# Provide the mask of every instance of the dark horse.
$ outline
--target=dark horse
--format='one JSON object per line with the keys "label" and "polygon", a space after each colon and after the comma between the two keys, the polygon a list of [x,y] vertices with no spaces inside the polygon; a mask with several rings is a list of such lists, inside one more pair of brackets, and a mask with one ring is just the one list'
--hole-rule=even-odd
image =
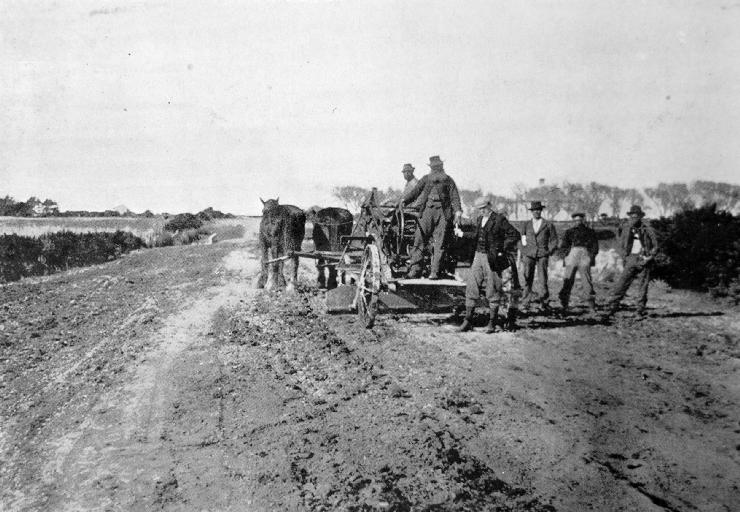
{"label": "dark horse", "polygon": [[[315,250],[337,252],[342,251],[341,236],[351,235],[353,227],[353,216],[347,209],[333,207],[313,208],[307,211],[307,219],[313,223],[313,232],[312,237],[314,242]],[[317,263],[319,287],[337,288],[337,274],[336,267],[332,265],[328,267],[328,282],[324,270],[326,261],[318,258]]]}
{"label": "dark horse", "polygon": [[[262,270],[257,284],[258,288],[272,289],[282,286],[285,282],[283,275],[283,261],[276,262],[268,267],[267,261],[273,259],[284,256],[291,251],[300,251],[305,232],[306,215],[300,208],[290,205],[279,205],[279,198],[265,201],[260,198],[263,204],[263,211],[260,226],[260,241]],[[288,291],[294,289],[297,280],[298,262],[298,256],[288,258],[292,263],[292,267],[289,271],[287,286]]]}

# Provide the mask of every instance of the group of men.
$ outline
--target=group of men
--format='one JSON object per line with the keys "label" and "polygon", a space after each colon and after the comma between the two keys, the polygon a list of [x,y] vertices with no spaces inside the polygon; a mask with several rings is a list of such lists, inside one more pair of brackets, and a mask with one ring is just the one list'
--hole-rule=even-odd
{"label": "group of men", "polygon": [[[430,172],[419,180],[414,177],[414,166],[405,163],[402,170],[406,183],[401,204],[414,206],[419,212],[419,222],[410,256],[408,278],[421,277],[424,254],[431,241],[433,246],[429,279],[435,280],[444,277],[443,263],[451,235],[473,239],[475,253],[466,284],[465,317],[459,330],[465,332],[473,329],[472,317],[483,288],[489,306],[489,321],[485,332],[496,332],[499,322],[499,310],[505,298],[510,304],[502,327],[507,330],[515,330],[521,294],[522,307],[528,307],[534,300],[533,287],[535,276],[539,277],[540,291],[538,299],[545,313],[550,313],[548,278],[549,258],[559,251],[564,255],[565,274],[562,287],[558,295],[563,311],[567,310],[577,274],[581,275],[585,302],[592,313],[597,311],[591,269],[595,264],[599,246],[596,232],[586,224],[586,214],[578,211],[571,216],[578,224],[566,231],[560,241],[554,223],[543,218],[542,213],[545,208],[541,201],[531,201],[529,208],[532,218],[524,224],[521,234],[501,213],[495,212],[490,200],[484,197],[477,199],[474,205],[475,230],[463,232],[458,226],[463,213],[456,183],[444,170],[444,165],[439,156],[431,156],[429,164]],[[607,307],[606,320],[616,312],[630,285],[635,279],[639,279],[637,316],[645,316],[650,269],[659,247],[653,230],[643,221],[644,213],[636,204],[628,211],[629,225],[618,234],[618,247],[624,259],[624,270],[614,287]],[[524,288],[520,285],[517,267],[517,252],[520,248]],[[509,281],[508,294],[504,293],[504,281]]]}

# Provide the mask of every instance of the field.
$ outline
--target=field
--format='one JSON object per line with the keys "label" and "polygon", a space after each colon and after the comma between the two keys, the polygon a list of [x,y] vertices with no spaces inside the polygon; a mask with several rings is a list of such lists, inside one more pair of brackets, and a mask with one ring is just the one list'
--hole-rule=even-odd
{"label": "field", "polygon": [[[124,231],[142,239],[149,248],[156,245],[157,240],[161,238],[167,220],[159,215],[151,218],[129,217],[42,217],[35,218],[15,217],[0,217],[0,235],[9,234],[37,238],[45,234],[66,231],[77,233],[106,232]],[[211,233],[216,233],[217,238],[221,240],[243,237],[246,231],[253,232],[258,229],[259,219],[240,216],[232,219],[217,219],[204,224],[204,228]]]}
{"label": "field", "polygon": [[45,234],[63,231],[70,231],[76,233],[105,232],[114,232],[119,230],[128,232],[144,240],[147,245],[151,246],[158,235],[162,233],[166,220],[160,216],[150,218],[128,217],[55,217],[35,218],[13,217],[0,217],[0,234],[13,234],[35,238]]}

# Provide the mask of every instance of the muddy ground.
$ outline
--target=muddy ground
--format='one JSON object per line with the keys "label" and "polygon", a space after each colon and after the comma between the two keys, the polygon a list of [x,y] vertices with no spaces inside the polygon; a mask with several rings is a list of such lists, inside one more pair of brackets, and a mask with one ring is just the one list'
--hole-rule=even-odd
{"label": "muddy ground", "polygon": [[533,313],[523,318],[518,333],[456,333],[445,315],[385,315],[370,332],[349,316],[326,315],[322,291],[315,289],[309,263],[302,267],[299,294],[270,294],[252,288],[258,268],[253,238],[211,245],[144,250],[108,264],[0,287],[0,510],[527,510],[536,511],[607,510],[736,511],[740,478],[740,314],[731,307],[697,294],[652,287],[648,320],[634,320],[628,303],[612,325],[599,324],[578,313],[560,319]]}

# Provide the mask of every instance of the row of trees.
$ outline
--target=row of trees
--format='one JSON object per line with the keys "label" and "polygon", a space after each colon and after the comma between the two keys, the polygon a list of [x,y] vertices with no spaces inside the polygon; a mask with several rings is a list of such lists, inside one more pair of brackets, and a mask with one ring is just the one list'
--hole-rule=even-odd
{"label": "row of trees", "polygon": [[[139,214],[129,211],[122,212],[117,210],[93,211],[84,210],[76,211],[60,211],[57,203],[49,198],[43,201],[34,196],[25,201],[18,201],[7,195],[0,199],[0,216],[25,217],[138,217],[151,218],[156,216],[152,211],[147,210]],[[233,218],[234,214],[226,213],[209,207],[194,215],[203,221],[209,221],[214,219]],[[172,216],[166,213],[160,214],[166,218]]]}
{"label": "row of trees", "polygon": [[[464,209],[469,209],[477,198],[487,196],[500,212],[517,219],[524,213],[529,202],[539,200],[546,205],[545,215],[552,219],[562,212],[569,215],[578,211],[584,212],[592,220],[603,214],[616,218],[631,205],[638,205],[656,217],[662,217],[688,208],[711,204],[716,204],[718,210],[731,212],[740,207],[740,186],[726,183],[707,181],[695,181],[689,184],[681,183],[661,183],[656,186],[643,189],[618,187],[592,182],[585,184],[566,182],[549,186],[542,183],[532,188],[520,183],[514,187],[511,195],[499,195],[479,190],[459,190]],[[354,186],[342,186],[333,188],[333,195],[351,211],[356,212],[370,193],[370,189]],[[376,198],[380,202],[397,202],[401,195],[400,189],[377,190]]]}

